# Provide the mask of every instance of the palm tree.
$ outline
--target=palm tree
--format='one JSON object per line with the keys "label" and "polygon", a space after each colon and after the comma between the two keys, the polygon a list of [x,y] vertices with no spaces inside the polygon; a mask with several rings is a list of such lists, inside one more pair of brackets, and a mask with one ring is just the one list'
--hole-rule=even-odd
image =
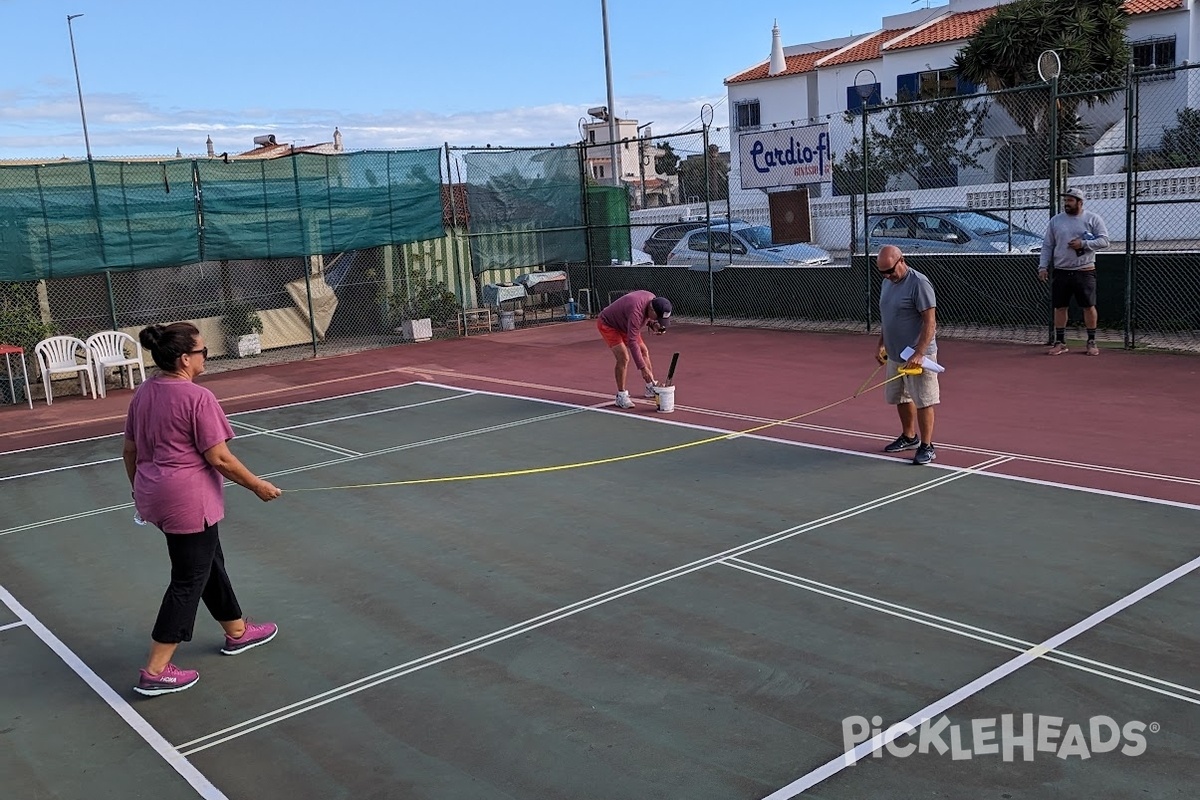
{"label": "palm tree", "polygon": [[[1116,0],[1019,0],[999,7],[955,57],[954,66],[960,76],[977,84],[986,84],[996,101],[1026,134],[1028,152],[1014,166],[1016,180],[1042,178],[1049,174],[1050,91],[1041,80],[1037,68],[1039,55],[1047,49],[1057,52],[1062,68],[1057,106],[1058,152],[1061,156],[1080,152],[1086,144],[1088,126],[1081,120],[1080,108],[1106,102],[1125,85],[1130,53],[1125,37],[1129,18]],[[1028,87],[1020,91],[999,91]]]}

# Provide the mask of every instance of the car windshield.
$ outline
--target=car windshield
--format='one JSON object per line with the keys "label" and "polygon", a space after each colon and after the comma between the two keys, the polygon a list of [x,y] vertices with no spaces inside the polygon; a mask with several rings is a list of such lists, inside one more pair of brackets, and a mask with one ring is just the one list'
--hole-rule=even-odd
{"label": "car windshield", "polygon": [[737,229],[736,233],[748,243],[753,249],[765,249],[774,246],[771,237],[771,231],[769,227],[765,226],[753,226],[748,228]]}
{"label": "car windshield", "polygon": [[[946,214],[946,217],[961,227],[967,229],[977,236],[987,236],[1007,232],[1009,228],[1007,222],[991,215],[973,211],[964,211]],[[1013,232],[1026,232],[1014,225]]]}

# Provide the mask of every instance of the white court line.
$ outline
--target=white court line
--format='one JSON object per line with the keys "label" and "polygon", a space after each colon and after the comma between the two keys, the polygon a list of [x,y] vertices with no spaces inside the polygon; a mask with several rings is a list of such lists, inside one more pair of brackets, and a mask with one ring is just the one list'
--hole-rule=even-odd
{"label": "white court line", "polygon": [[1007,460],[991,459],[966,469],[958,469],[938,477],[820,518],[632,582],[468,641],[380,671],[182,744],[178,748],[187,755],[218,745],[406,675],[467,654],[640,591],[708,567],[730,557],[746,554],[794,537],[897,502],[971,475]]}
{"label": "white court line", "polygon": [[[239,412],[231,416],[255,414],[280,408],[287,408],[411,386],[424,386],[481,395],[500,397],[581,410],[595,410],[649,423],[670,425],[721,434],[737,433],[725,428],[670,420],[643,414],[633,414],[610,408],[611,403],[601,402],[589,406],[488,390],[472,389],[429,381],[412,381],[403,384],[308,401],[301,401],[261,409]],[[1121,499],[1200,511],[1200,504],[1165,499],[1009,474],[984,472],[987,477],[1020,482],[1035,485]],[[1047,459],[1016,453],[1003,453],[978,448],[944,445],[948,448],[985,455],[1004,456],[1013,460],[1034,461],[1114,474],[1187,483],[1193,480],[1182,477],[1139,472],[1095,465]],[[742,437],[807,449],[891,462],[899,460],[894,456],[798,441],[756,433]],[[884,437],[875,434],[797,423],[784,423],[779,427],[802,427],[882,441]],[[769,419],[690,407],[695,412],[732,419],[770,423]],[[335,421],[385,412],[374,411],[328,420]],[[290,430],[306,426],[323,424],[322,420],[279,429]],[[24,449],[31,450],[76,443],[65,442],[53,445],[44,445]],[[318,463],[310,468],[317,468],[341,462],[334,461]],[[78,518],[77,515],[57,520],[51,520],[46,524]],[[934,463],[925,468],[944,469],[948,467]],[[283,471],[263,476],[274,477],[291,473]],[[132,508],[132,503],[107,509]],[[25,529],[0,530],[0,535]],[[424,404],[456,398],[439,398],[433,401],[423,401]],[[74,441],[83,442],[105,437],[93,437]],[[576,391],[560,386],[564,394]],[[16,449],[10,453],[25,452]],[[26,473],[33,476],[41,473]],[[1,457],[9,453],[0,453]]]}
{"label": "white court line", "polygon": [[[255,437],[281,433],[312,426],[328,424],[363,418],[380,414],[406,410],[448,401],[469,397],[477,393],[468,390],[456,389],[463,394],[352,414],[272,429],[261,428],[232,418],[251,414],[261,413],[261,411],[240,412],[229,415],[232,424],[245,427],[254,432],[238,437],[242,441]],[[115,463],[123,459],[119,456],[107,459],[22,473],[10,476],[0,477],[0,482],[43,475],[63,471]],[[307,440],[296,436],[293,441],[304,444],[314,444],[314,440]],[[28,450],[73,444],[77,442],[68,442],[55,445],[46,445]],[[76,441],[81,442],[93,441],[123,434],[114,435]],[[333,452],[344,454],[355,452],[339,448]],[[318,442],[324,450],[334,446]],[[11,451],[0,455],[4,456],[26,451]],[[274,409],[262,409],[266,411]]]}
{"label": "white court line", "polygon": [[0,632],[20,627],[23,627],[27,624],[22,621],[19,621],[0,626]]}
{"label": "white court line", "polygon": [[170,766],[205,800],[227,800],[226,795],[218,789],[193,765],[119,695],[44,625],[18,602],[6,588],[0,585],[0,599],[40,639],[102,699]]}
{"label": "white court line", "polygon": [[[308,405],[408,387],[422,384],[418,381],[406,381],[395,385],[324,397],[298,401],[231,413],[229,417],[257,414],[263,412]],[[0,457],[9,455],[103,440],[123,436],[123,431],[117,431],[112,433],[80,438],[47,444],[37,445],[11,450],[0,451]],[[219,402],[244,399],[245,396],[238,395],[224,400],[218,398]],[[470,393],[474,391],[460,387],[448,387],[460,392]],[[302,389],[315,384],[301,384],[291,388],[297,390]],[[93,420],[83,420],[80,424],[89,424]],[[317,386],[328,382],[317,382]]]}
{"label": "white court line", "polygon": [[[1003,473],[981,472],[981,476],[993,479],[1011,480],[1050,488],[1067,490],[1126,500],[1200,511],[1200,504],[1166,499]],[[738,433],[725,428],[661,418],[661,415],[634,414],[613,408],[611,402],[604,402],[589,407],[555,400],[535,398],[486,390],[475,390],[480,394],[568,407],[598,410],[649,424],[667,425],[721,434],[733,434]],[[876,453],[794,440],[759,433],[738,434],[736,438],[745,438],[802,448],[894,463],[904,463],[893,454]],[[974,449],[974,453],[1005,458],[1010,461],[1036,460],[1036,457]],[[418,380],[418,384],[447,389],[461,389],[451,385]],[[1082,465],[1101,472],[1108,471],[1120,473],[1117,469],[1094,465]],[[956,469],[936,462],[923,467],[927,469]],[[862,436],[883,441],[891,439],[863,432]],[[708,412],[714,415],[742,419],[742,415]],[[1164,479],[1175,478],[1183,483],[1192,479],[1164,475]],[[1154,473],[1143,473],[1137,477],[1150,477]],[[772,420],[744,417],[748,420],[759,419],[765,423]],[[794,423],[785,423],[777,427],[785,427]],[[1061,462],[1067,466],[1072,462]]]}
{"label": "white court line", "polygon": [[243,428],[251,432],[251,435],[260,435],[283,441],[300,444],[344,456],[363,456],[362,452],[348,449],[311,439],[260,427],[239,420],[229,422],[233,428]]}
{"label": "white court line", "polygon": [[[585,409],[577,407],[533,417],[418,441],[370,452],[357,456],[351,456],[295,467],[263,473],[261,477],[268,479],[329,467],[417,448],[495,432],[525,425],[582,413]],[[0,536],[7,535],[121,510],[134,508],[132,501],[116,505],[98,508],[62,516],[23,524],[0,530]],[[233,486],[232,482],[226,481],[225,486]]]}
{"label": "white court line", "polygon": [[[911,608],[808,579],[738,558],[721,561],[723,565],[807,591],[954,634],[1017,652],[1036,647],[1035,643]],[[1063,651],[1055,650],[1041,657],[1045,660],[1196,705],[1200,705],[1200,690],[1167,681],[1151,675],[1130,670]]]}
{"label": "white court line", "polygon": [[902,730],[918,728],[922,723],[939,716],[956,705],[1096,626],[1162,588],[1200,568],[1199,556],[1094,613],[1083,620],[1044,641],[917,712],[881,733],[767,796],[764,800],[788,800],[813,787],[905,734]]}
{"label": "white court line", "polygon": [[[988,456],[1009,456],[1015,460],[1130,477],[1135,477],[1148,480],[1200,486],[1199,478],[1136,470],[1020,453],[995,450],[951,443],[937,442],[938,449]],[[890,441],[892,436],[869,432],[814,424],[814,423],[796,422],[780,423],[779,427],[796,428],[810,431],[883,442]],[[767,423],[773,421],[768,418],[687,406],[676,406],[677,410],[683,410],[708,416],[757,423]]]}
{"label": "white court line", "polygon": [[[938,448],[991,457],[1008,457],[1015,460],[1081,470],[1170,483],[1200,486],[1200,478],[1157,473],[1061,459],[939,442]],[[768,418],[696,407],[677,405],[675,409],[724,419],[745,421],[760,424],[779,422],[779,428],[795,428],[877,441],[890,441],[892,436],[802,422],[782,422]],[[632,414],[613,410],[628,417],[718,432],[735,433],[726,429]],[[877,454],[782,439],[771,439],[790,444],[876,458]],[[477,389],[480,394],[508,397],[551,403],[563,402]],[[464,390],[463,387],[428,381],[418,381],[414,383],[448,389]],[[570,388],[539,386],[539,388],[577,394],[584,393]],[[1112,492],[1113,496],[1154,500],[1136,495]],[[1045,485],[1071,487],[1067,484],[1045,483]],[[1036,479],[1024,478],[1026,482],[1043,483]],[[1182,504],[1186,507],[1200,508],[1200,505]],[[480,376],[462,375],[463,380]],[[1097,489],[1093,492],[1109,494],[1106,490]],[[994,477],[1007,477],[995,473]]]}

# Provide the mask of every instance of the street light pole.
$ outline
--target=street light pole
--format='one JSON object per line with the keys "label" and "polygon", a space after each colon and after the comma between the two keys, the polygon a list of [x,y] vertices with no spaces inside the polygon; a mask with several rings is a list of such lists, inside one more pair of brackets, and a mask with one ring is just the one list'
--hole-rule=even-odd
{"label": "street light pole", "polygon": [[68,25],[70,42],[77,86],[77,90],[87,157],[88,161],[92,162],[92,155],[89,138],[78,64],[73,34],[73,29],[71,23],[73,19],[83,16],[83,14],[66,15]]}
{"label": "street light pole", "polygon": [[601,0],[604,52],[605,57],[607,94],[611,168],[613,173],[612,177],[614,186],[620,186],[620,170],[617,160],[618,155],[617,140],[616,109],[615,108],[609,40],[607,5],[606,0]]}
{"label": "street light pole", "polygon": [[[77,87],[89,174],[92,192],[98,245],[102,263],[106,263],[106,258],[95,168],[91,150],[76,52],[73,34],[72,20],[84,14],[66,15]],[[109,298],[110,321],[114,330],[117,329],[117,322],[111,274],[111,270],[105,269],[105,275]]]}

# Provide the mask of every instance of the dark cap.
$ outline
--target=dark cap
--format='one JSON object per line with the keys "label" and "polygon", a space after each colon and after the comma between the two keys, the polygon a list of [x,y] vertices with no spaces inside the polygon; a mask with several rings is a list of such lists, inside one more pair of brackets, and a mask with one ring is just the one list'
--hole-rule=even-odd
{"label": "dark cap", "polygon": [[672,309],[671,301],[664,297],[656,297],[652,300],[651,305],[663,328],[669,326]]}

